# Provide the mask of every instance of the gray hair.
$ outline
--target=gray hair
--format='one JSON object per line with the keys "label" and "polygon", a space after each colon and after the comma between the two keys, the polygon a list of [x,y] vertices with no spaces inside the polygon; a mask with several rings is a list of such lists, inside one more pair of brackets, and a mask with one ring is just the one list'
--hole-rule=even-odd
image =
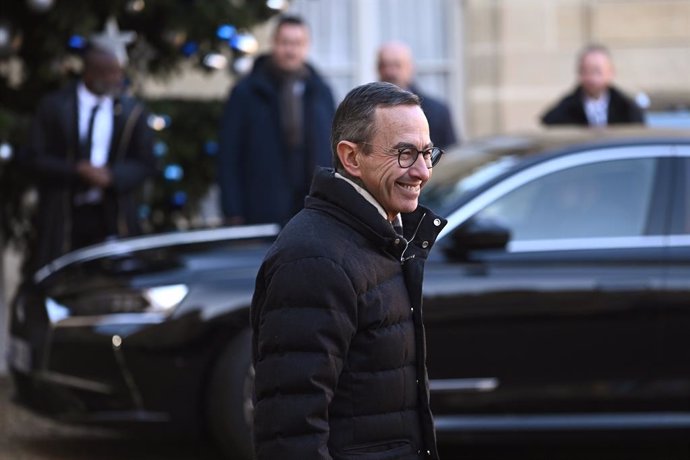
{"label": "gray hair", "polygon": [[[403,105],[415,105],[420,106],[421,102],[418,96],[393,84],[385,82],[373,82],[356,87],[349,92],[337,108],[332,125],[331,142],[333,167],[340,173],[345,173],[344,169],[337,154],[337,146],[339,142],[345,140],[356,143],[362,143],[369,142],[373,137],[376,129],[375,122],[375,110],[379,107],[393,107]],[[369,153],[369,146],[365,144],[364,152]]]}

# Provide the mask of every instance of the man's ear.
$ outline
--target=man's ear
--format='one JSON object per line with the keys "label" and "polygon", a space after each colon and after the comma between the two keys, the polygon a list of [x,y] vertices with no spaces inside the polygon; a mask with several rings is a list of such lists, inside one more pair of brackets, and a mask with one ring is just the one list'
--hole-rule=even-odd
{"label": "man's ear", "polygon": [[353,177],[361,177],[361,166],[358,145],[352,142],[343,140],[338,143],[337,148],[337,154],[342,165],[349,175]]}

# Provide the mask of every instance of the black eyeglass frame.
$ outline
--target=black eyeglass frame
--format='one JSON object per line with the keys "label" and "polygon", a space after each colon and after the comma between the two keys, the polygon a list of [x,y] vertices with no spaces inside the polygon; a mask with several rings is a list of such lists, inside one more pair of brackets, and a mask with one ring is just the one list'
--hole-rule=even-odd
{"label": "black eyeglass frame", "polygon": [[[431,169],[438,163],[445,152],[439,147],[433,147],[420,151],[414,147],[406,146],[404,147],[396,148],[394,147],[387,150],[392,151],[397,151],[397,158],[399,166],[406,169],[412,167],[416,162],[420,154],[424,155],[429,154],[429,160],[426,164],[427,168]],[[411,151],[415,152],[412,160],[405,166],[401,158],[405,155],[410,155],[409,159],[413,157]],[[376,147],[376,145],[365,142],[361,142],[359,143],[369,145]]]}

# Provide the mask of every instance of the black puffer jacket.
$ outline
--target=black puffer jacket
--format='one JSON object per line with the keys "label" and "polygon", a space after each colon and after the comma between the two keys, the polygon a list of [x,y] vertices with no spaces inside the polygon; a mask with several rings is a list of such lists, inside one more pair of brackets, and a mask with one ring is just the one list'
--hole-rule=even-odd
{"label": "black puffer jacket", "polygon": [[260,460],[358,459],[365,460],[437,458],[434,430],[429,405],[421,308],[423,265],[429,250],[446,221],[421,207],[403,218],[406,240],[397,236],[389,223],[348,182],[335,177],[332,170],[322,169],[316,175],[304,208],[282,231],[259,271],[252,307],[253,347],[256,374],[254,435],[256,456]]}

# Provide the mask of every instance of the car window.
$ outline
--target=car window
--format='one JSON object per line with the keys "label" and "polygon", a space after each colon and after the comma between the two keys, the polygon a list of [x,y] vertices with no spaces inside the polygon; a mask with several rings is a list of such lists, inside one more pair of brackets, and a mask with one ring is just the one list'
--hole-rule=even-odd
{"label": "car window", "polygon": [[690,147],[683,146],[678,148],[682,158],[679,163],[681,166],[680,171],[681,175],[679,180],[676,182],[673,196],[674,204],[672,220],[672,227],[671,231],[673,234],[686,235],[690,234]]}
{"label": "car window", "polygon": [[520,186],[497,199],[477,214],[477,218],[498,220],[510,228],[513,240],[561,239],[566,238],[638,236],[644,234],[653,187],[653,180],[657,161],[650,158],[629,159],[605,161],[575,166],[545,175]]}

